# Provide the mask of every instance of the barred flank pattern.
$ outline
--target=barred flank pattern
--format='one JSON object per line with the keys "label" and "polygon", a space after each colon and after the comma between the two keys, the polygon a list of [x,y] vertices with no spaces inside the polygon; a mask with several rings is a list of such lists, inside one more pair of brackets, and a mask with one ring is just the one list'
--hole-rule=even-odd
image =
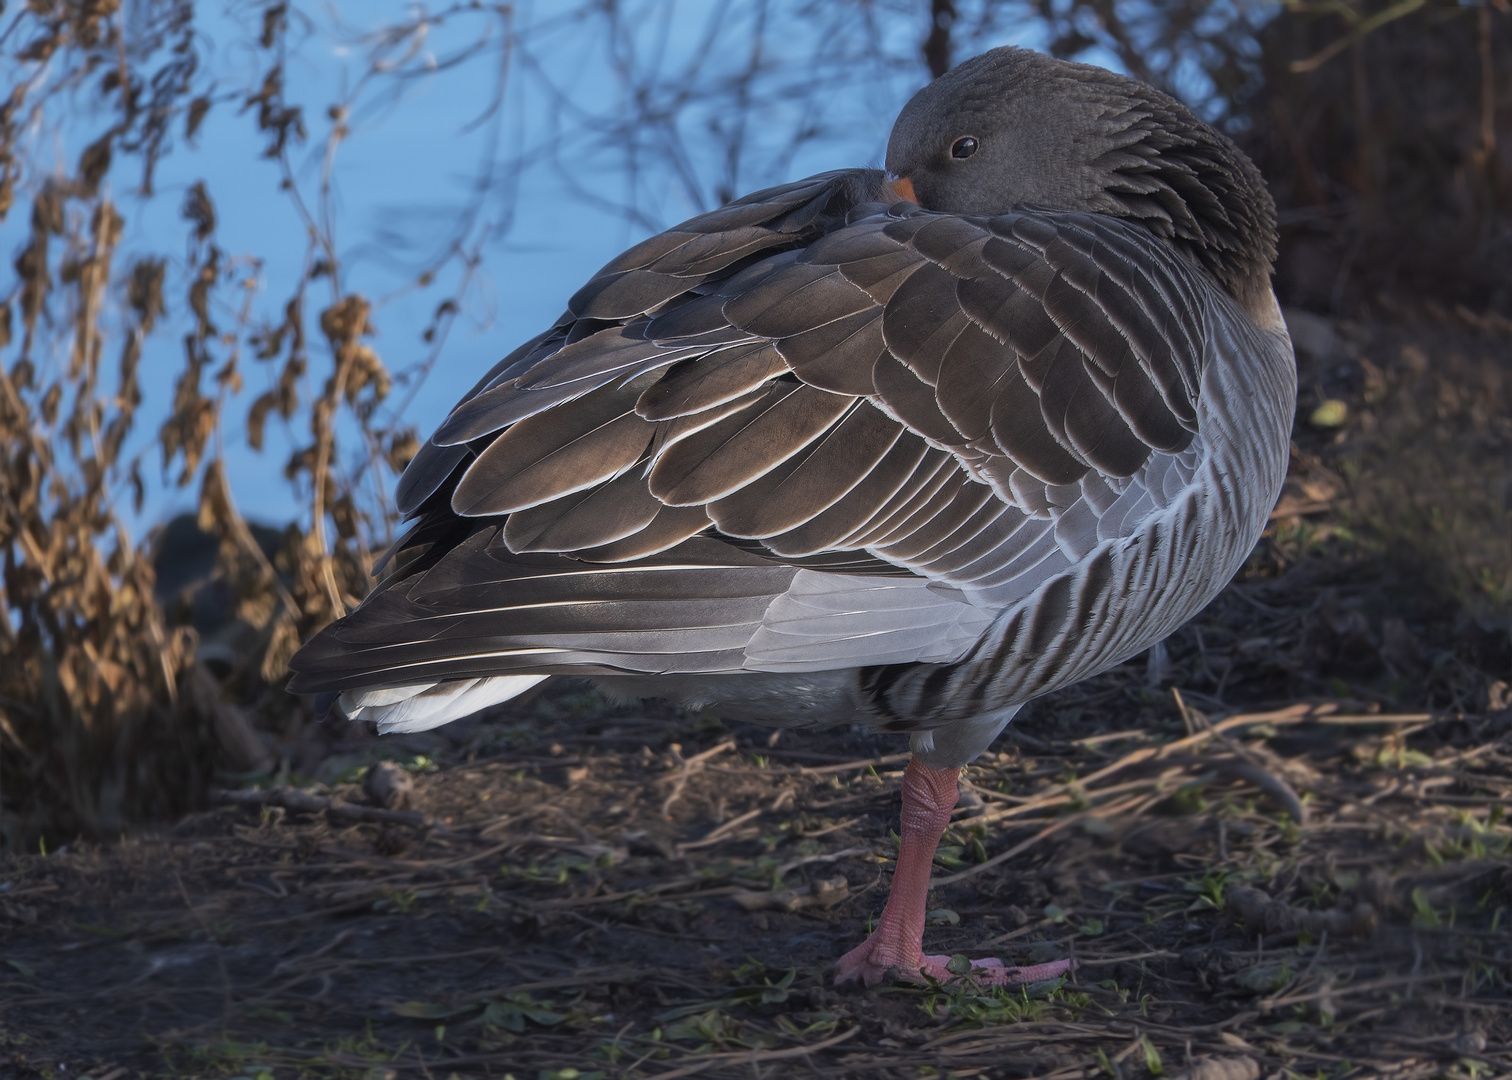
{"label": "barred flank pattern", "polygon": [[[1124,543],[1104,543],[1071,572],[1056,577],[1004,613],[964,659],[928,672],[907,664],[871,669],[862,681],[874,711],[887,718],[909,717],[907,729],[930,728],[1012,705],[1075,682],[1130,658],[1176,629],[1209,602],[1253,549],[1283,478],[1295,389],[1281,363],[1259,368],[1239,368],[1220,359],[1208,366],[1202,397],[1203,433],[1209,451],[1181,498]],[[1215,326],[1213,340],[1220,358],[1226,345],[1222,326]]]}

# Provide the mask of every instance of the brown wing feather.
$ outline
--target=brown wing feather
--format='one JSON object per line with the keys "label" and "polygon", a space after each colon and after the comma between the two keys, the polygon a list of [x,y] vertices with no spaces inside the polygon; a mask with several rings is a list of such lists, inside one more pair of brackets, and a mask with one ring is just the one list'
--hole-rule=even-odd
{"label": "brown wing feather", "polygon": [[943,456],[914,433],[902,430],[897,441],[865,477],[832,505],[808,521],[765,541],[765,547],[780,555],[797,558],[844,548],[850,538],[876,516],[878,506],[885,506],[909,482],[924,459],[931,455]]}
{"label": "brown wing feather", "polygon": [[903,427],[867,403],[858,401],[823,437],[782,466],[709,506],[710,516],[721,531],[736,537],[764,538],[791,531],[819,516],[846,496],[876,468],[903,435]]}
{"label": "brown wing feather", "polygon": [[645,527],[622,539],[604,546],[581,549],[573,553],[576,557],[586,562],[619,563],[631,562],[661,553],[702,532],[712,523],[704,506],[680,507],[663,505]]}
{"label": "brown wing feather", "polygon": [[[453,506],[469,514],[528,513],[505,533],[513,542],[564,549],[570,538],[627,540],[629,523],[655,520],[650,501],[627,496],[639,476],[649,497],[666,506],[705,507],[711,523],[732,535],[768,538],[774,551],[809,552],[825,545],[887,544],[904,554],[932,549],[929,535],[908,542],[910,529],[939,530],[948,502],[991,490],[1037,515],[1053,512],[1045,488],[1070,485],[1092,472],[1129,476],[1156,450],[1170,452],[1190,442],[1190,350],[1173,346],[1168,297],[1138,260],[1146,246],[1104,221],[1082,215],[1018,214],[987,220],[939,215],[900,206],[837,226],[820,220],[850,182],[818,177],[706,215],[632,250],[608,266],[572,302],[581,319],[624,318],[622,327],[581,322],[567,329],[567,342],[510,383],[497,381],[459,408],[441,432],[448,441],[476,440],[503,427],[456,483]],[[925,469],[916,446],[894,454],[904,429],[957,453],[993,485],[985,489],[942,457]],[[616,379],[643,382],[632,416],[623,409]],[[617,497],[581,498],[540,509],[615,478]],[[634,278],[649,298],[635,312],[618,306]],[[870,437],[852,444],[849,427],[865,422]],[[911,453],[916,457],[907,480],[896,463]],[[650,462],[622,476],[651,445]],[[784,250],[750,263],[753,251]],[[1178,345],[1198,338],[1183,326]],[[447,481],[430,475],[416,489]],[[449,460],[433,455],[433,474]],[[698,284],[723,272],[722,284]]]}
{"label": "brown wing feather", "polygon": [[647,449],[653,432],[634,411],[634,402],[641,389],[632,383],[625,387],[597,392],[518,422],[499,435],[473,462],[458,484],[452,498],[453,509],[465,516],[491,516],[520,510],[608,480],[637,461]]}
{"label": "brown wing feather", "polygon": [[[699,650],[698,669],[740,664],[739,642],[800,565],[837,573],[944,575],[994,588],[1063,563],[1152,453],[1182,451],[1193,440],[1209,284],[1140,227],[1086,215],[1028,211],[985,220],[878,203],[881,174],[858,169],[764,191],[651,238],[610,263],[573,297],[567,318],[493,368],[444,423],[400,485],[401,505],[422,515],[411,541],[432,551],[399,573],[412,576],[337,626],[375,658],[346,665],[343,685],[361,685],[363,662],[390,672],[484,674],[501,668],[457,653],[466,641],[549,641],[568,666],[663,670],[671,657]],[[738,590],[741,613],[720,622],[719,578],[624,573],[615,566],[679,558],[692,544],[699,564],[757,575]],[[514,620],[506,629],[476,614],[480,586]],[[596,589],[650,590],[630,607],[603,606]],[[554,607],[563,588],[572,591],[572,617]],[[455,515],[484,517],[476,531]],[[534,660],[499,661],[521,671]]]}
{"label": "brown wing feather", "polygon": [[856,399],[833,394],[797,382],[774,385],[766,401],[672,446],[659,457],[648,478],[651,492],[670,505],[690,505],[712,502],[765,474],[823,435]]}
{"label": "brown wing feather", "polygon": [[665,420],[701,412],[729,402],[754,391],[790,369],[783,357],[768,341],[753,345],[729,349],[671,370],[642,393],[636,404],[637,412],[648,421]]}
{"label": "brown wing feather", "polygon": [[526,509],[509,514],[504,531],[505,543],[511,551],[573,552],[606,545],[636,534],[649,526],[663,506],[648,490],[643,476],[632,468],[608,482]]}

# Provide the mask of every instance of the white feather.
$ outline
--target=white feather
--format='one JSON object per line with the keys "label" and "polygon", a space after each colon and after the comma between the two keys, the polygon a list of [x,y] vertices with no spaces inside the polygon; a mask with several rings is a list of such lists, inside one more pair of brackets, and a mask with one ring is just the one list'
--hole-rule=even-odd
{"label": "white feather", "polygon": [[548,675],[514,675],[359,691],[348,691],[339,696],[338,705],[351,720],[376,721],[380,734],[413,732],[428,730],[467,716],[517,696],[546,679]]}

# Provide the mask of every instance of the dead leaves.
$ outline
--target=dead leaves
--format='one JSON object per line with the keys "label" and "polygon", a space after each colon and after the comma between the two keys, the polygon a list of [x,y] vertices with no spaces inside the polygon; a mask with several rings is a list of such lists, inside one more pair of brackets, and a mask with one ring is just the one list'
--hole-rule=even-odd
{"label": "dead leaves", "polygon": [[[193,669],[195,634],[167,626],[154,598],[154,571],[118,517],[116,501],[124,490],[139,509],[145,490],[140,460],[124,456],[144,393],[139,379],[144,343],[165,316],[169,260],[152,255],[136,258],[121,274],[114,261],[127,221],[106,194],[123,158],[140,160],[147,192],[169,121],[185,106],[196,68],[191,7],[178,6],[169,18],[140,25],[129,54],[122,54],[116,0],[88,0],[64,5],[32,5],[18,13],[12,57],[18,78],[0,109],[0,215],[21,190],[30,194],[29,228],[16,262],[16,290],[0,309],[0,402],[0,718],[11,753],[0,755],[0,787],[6,794],[3,843],[30,847],[39,833],[113,831],[148,816],[182,813],[199,799],[217,739],[237,743],[223,703],[211,701],[200,684],[185,698],[179,685]],[[221,528],[228,559],[252,564],[240,578],[267,599],[264,621],[295,606],[265,558],[253,558],[213,446],[223,399],[239,387],[238,342],[222,337],[220,289],[238,265],[215,245],[216,209],[205,184],[192,184],[181,208],[191,243],[183,298],[191,323],[168,417],[157,432],[157,449],[182,486],[202,476],[201,517]],[[72,174],[59,173],[47,147],[26,134],[72,93],[99,91],[108,123],[87,137]],[[115,380],[101,367],[112,336],[120,340]],[[242,738],[239,758],[253,761],[257,747]]]}
{"label": "dead leaves", "polygon": [[[356,294],[350,294],[321,313],[320,326],[336,357],[335,371],[327,387],[328,398],[338,388],[348,405],[363,408],[369,416],[373,408],[386,397],[392,385],[392,379],[375,351],[360,339],[373,333],[369,318],[371,306],[365,298]],[[369,391],[367,399],[362,400],[363,391]]]}

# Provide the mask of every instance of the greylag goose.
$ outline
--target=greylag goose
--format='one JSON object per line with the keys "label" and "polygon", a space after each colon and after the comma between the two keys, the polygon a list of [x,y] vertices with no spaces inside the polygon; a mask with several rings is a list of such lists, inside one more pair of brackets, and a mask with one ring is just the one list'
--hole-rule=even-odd
{"label": "greylag goose", "polygon": [[[757,192],[643,241],[592,276],[553,326],[497,363],[460,402],[403,473],[396,503],[415,524],[395,547],[412,552],[360,607],[319,634],[293,659],[292,692],[333,696],[341,713],[393,732],[430,728],[510,698],[552,675],[588,676],[612,696],[657,696],[784,728],[859,723],[910,736],[895,875],[876,930],[840,961],[835,981],[951,977],[944,958],[921,951],[930,865],[955,803],[959,770],[985,750],[1025,701],[1106,670],[1160,641],[1215,597],[1255,545],[1284,479],[1296,389],[1292,349],[1269,282],[1275,242],[1273,204],[1257,171],[1233,143],[1163,92],[1098,68],[1004,47],[968,60],[913,96],[894,125],[883,171],[848,168]],[[972,972],[983,983],[1028,981],[1064,972],[1065,962],[1019,970],[985,959]]]}

